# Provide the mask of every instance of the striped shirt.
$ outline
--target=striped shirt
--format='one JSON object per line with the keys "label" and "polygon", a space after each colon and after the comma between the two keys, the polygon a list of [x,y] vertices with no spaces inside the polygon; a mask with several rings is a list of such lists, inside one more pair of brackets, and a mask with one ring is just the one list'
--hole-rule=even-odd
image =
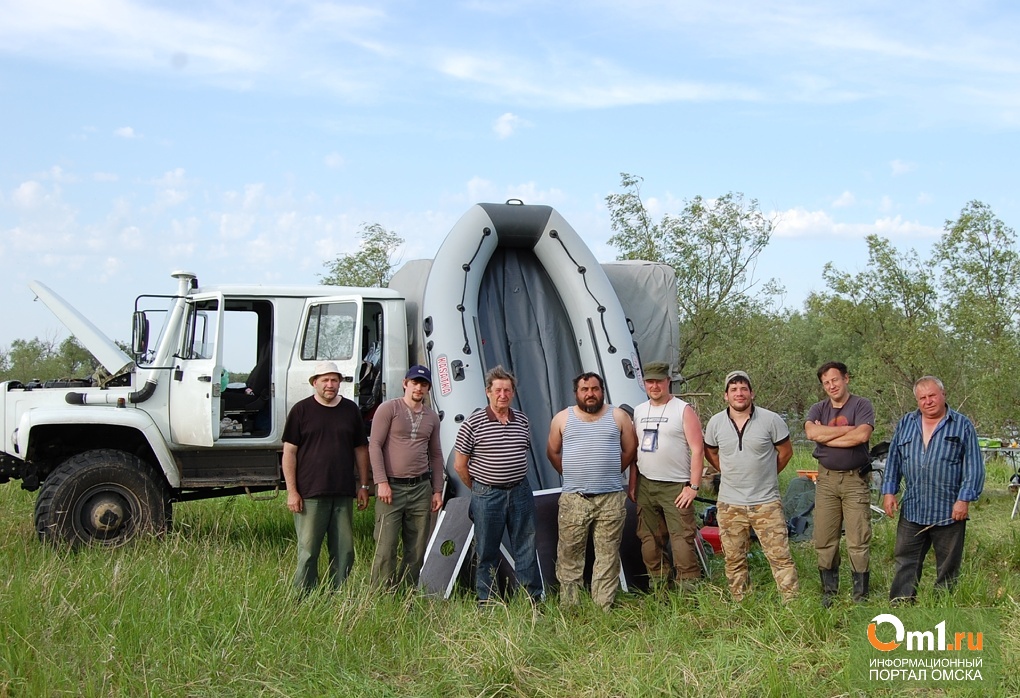
{"label": "striped shirt", "polygon": [[563,492],[577,492],[585,494],[601,494],[623,491],[621,468],[622,449],[620,428],[615,422],[612,405],[607,405],[606,413],[595,422],[587,422],[577,418],[574,407],[569,409],[562,437],[562,458]]}
{"label": "striped shirt", "polygon": [[956,501],[975,501],[982,491],[985,477],[983,460],[974,427],[969,419],[951,408],[947,408],[947,413],[932,433],[928,445],[924,446],[920,411],[910,412],[901,419],[894,433],[886,463],[882,494],[894,494],[898,492],[901,478],[905,483],[906,489],[901,501],[902,517],[913,523],[923,525],[947,525],[951,523],[952,508]]}
{"label": "striped shirt", "polygon": [[488,485],[504,485],[517,483],[526,477],[528,466],[528,457],[531,442],[528,420],[524,413],[510,408],[507,425],[502,424],[490,407],[474,411],[461,425],[455,443],[456,451],[469,457],[468,471],[472,480]]}

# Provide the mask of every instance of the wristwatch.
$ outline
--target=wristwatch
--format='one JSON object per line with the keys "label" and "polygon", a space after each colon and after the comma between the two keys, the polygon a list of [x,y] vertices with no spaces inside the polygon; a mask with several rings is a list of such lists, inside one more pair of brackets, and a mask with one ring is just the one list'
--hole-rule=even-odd
{"label": "wristwatch", "polygon": [[699,489],[700,485],[688,484],[688,488],[689,486],[693,491],[697,492]]}
{"label": "wristwatch", "polygon": [[361,485],[361,489],[364,490],[369,490],[371,489],[369,485]]}

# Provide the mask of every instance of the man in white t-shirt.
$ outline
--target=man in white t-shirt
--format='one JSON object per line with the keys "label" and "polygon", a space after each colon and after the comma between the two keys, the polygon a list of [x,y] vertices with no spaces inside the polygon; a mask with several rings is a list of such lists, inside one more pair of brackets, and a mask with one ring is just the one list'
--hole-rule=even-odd
{"label": "man in white t-shirt", "polygon": [[703,471],[704,445],[700,422],[693,408],[670,393],[670,365],[665,362],[649,362],[643,366],[644,384],[649,400],[636,406],[634,412],[634,422],[638,444],[636,467],[631,467],[630,494],[638,505],[642,524],[648,531],[657,531],[664,522],[667,529],[672,561],[654,536],[648,541],[643,541],[642,554],[652,590],[666,587],[674,581],[684,584],[700,578],[700,569],[694,548],[697,528],[692,504],[699,489]]}

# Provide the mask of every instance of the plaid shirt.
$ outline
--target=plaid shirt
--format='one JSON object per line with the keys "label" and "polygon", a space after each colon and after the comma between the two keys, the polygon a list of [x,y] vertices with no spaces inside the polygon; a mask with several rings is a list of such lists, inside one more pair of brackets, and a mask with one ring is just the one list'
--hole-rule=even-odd
{"label": "plaid shirt", "polygon": [[922,525],[947,525],[952,523],[951,512],[955,501],[976,501],[983,488],[985,477],[984,465],[975,429],[967,417],[947,407],[947,413],[935,429],[926,448],[923,442],[920,411],[907,413],[900,421],[894,433],[886,463],[882,494],[894,494],[898,493],[901,477],[905,482],[906,489],[901,502],[902,516],[908,521]]}

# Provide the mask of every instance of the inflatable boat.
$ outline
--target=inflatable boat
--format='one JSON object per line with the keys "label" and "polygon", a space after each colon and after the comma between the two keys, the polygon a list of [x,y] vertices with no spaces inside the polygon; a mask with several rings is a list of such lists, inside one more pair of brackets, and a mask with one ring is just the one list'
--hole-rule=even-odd
{"label": "inflatable boat", "polygon": [[551,207],[509,202],[504,204],[478,204],[468,211],[451,230],[427,271],[419,306],[429,311],[420,321],[423,357],[433,372],[432,404],[442,415],[442,440],[450,483],[458,495],[467,492],[452,468],[453,445],[461,423],[472,412],[487,405],[484,383],[485,372],[498,364],[513,372],[518,382],[516,408],[523,410],[531,422],[532,452],[529,474],[534,490],[560,487],[560,478],[544,456],[549,424],[554,413],[574,403],[572,379],[583,371],[596,371],[605,378],[607,403],[634,406],[645,399],[639,359],[630,324],[608,275],[572,227]]}

